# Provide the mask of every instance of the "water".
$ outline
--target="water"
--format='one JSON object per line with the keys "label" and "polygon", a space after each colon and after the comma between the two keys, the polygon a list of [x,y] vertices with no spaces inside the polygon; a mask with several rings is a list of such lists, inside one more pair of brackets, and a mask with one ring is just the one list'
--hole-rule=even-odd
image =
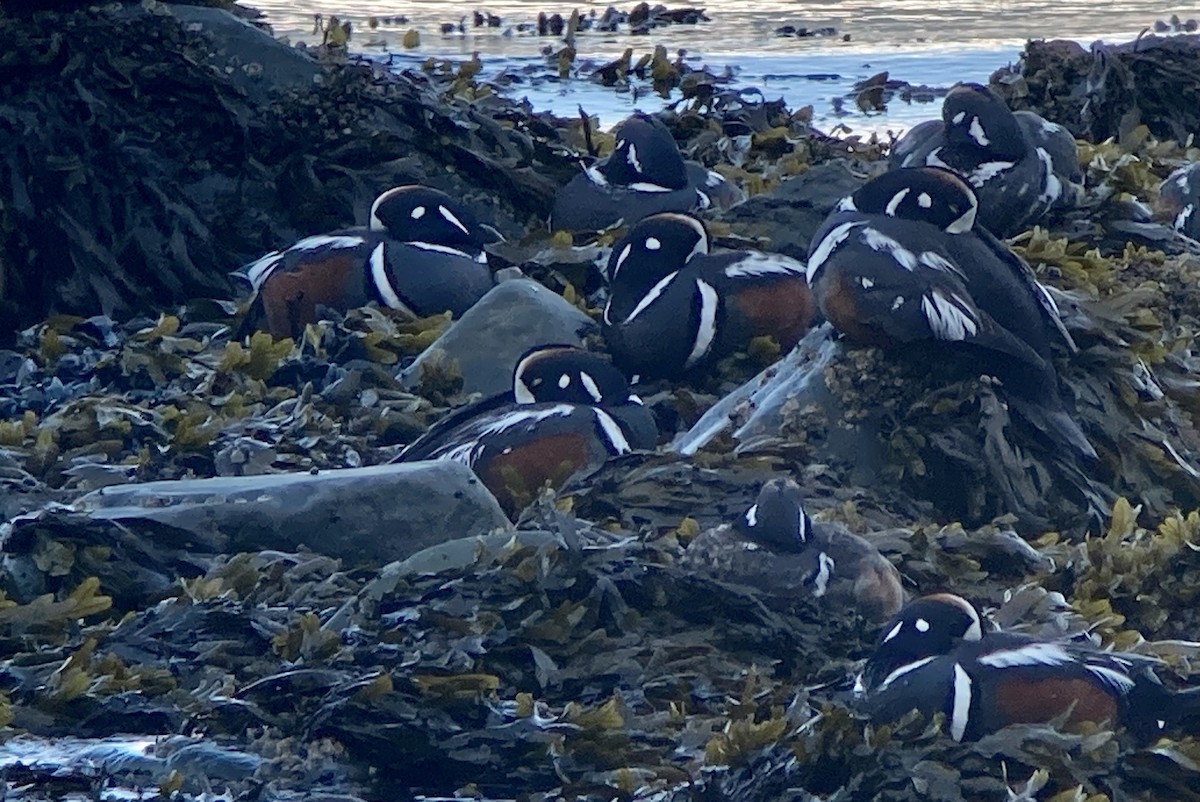
{"label": "water", "polygon": [[[1039,2],[1025,0],[906,0],[902,3],[861,0],[783,1],[779,0],[719,0],[705,5],[712,22],[655,29],[649,36],[583,32],[577,39],[578,62],[607,63],[632,46],[635,58],[662,43],[672,55],[683,47],[692,65],[705,65],[717,73],[732,69],[737,85],[760,87],[768,98],[783,97],[792,108],[813,104],[817,125],[827,129],[842,122],[858,130],[898,130],[938,114],[938,104],[892,102],[885,113],[859,113],[851,99],[845,116],[837,114],[832,99],[852,96],[852,84],[883,70],[914,85],[947,86],[959,80],[985,81],[994,70],[1016,60],[1027,38],[1070,38],[1087,45],[1097,40],[1124,41],[1181,9],[1168,4],[1127,0],[1100,4],[1070,0]],[[580,105],[609,125],[636,109],[655,110],[664,102],[650,92],[618,92],[581,79],[547,80],[543,47],[561,48],[560,39],[505,31],[522,22],[534,22],[539,11],[569,15],[573,7],[602,14],[609,2],[583,2],[572,5],[512,0],[451,7],[440,0],[398,0],[389,3],[354,0],[256,0],[277,34],[296,42],[320,43],[321,35],[313,33],[313,14],[335,15],[355,25],[350,49],[372,56],[391,58],[398,68],[415,67],[429,57],[465,60],[478,50],[484,64],[482,79],[506,72],[538,74],[540,78],[512,87],[514,97],[528,96],[535,107],[573,116]],[[836,27],[837,36],[802,39],[775,36],[774,30],[785,24],[813,28]],[[472,28],[471,10],[487,10],[504,18],[502,28]],[[405,51],[401,40],[408,29],[420,31],[420,47]],[[440,23],[457,23],[465,10],[465,33],[441,34]],[[374,31],[367,26],[370,16],[383,21]],[[628,0],[617,7],[627,11],[635,2]],[[388,19],[405,15],[407,23]],[[674,9],[687,3],[668,3]]]}

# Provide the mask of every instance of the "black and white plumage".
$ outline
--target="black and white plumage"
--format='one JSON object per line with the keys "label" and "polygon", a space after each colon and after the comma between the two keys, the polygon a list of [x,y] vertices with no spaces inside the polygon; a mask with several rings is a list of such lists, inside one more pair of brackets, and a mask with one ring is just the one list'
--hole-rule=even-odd
{"label": "black and white plumage", "polygon": [[372,207],[370,227],[352,228],[304,238],[286,249],[274,251],[245,266],[239,273],[251,286],[253,296],[248,323],[267,329],[274,337],[298,336],[306,324],[317,321],[322,309],[342,311],[373,302],[420,317],[447,311],[459,317],[495,284],[482,245],[486,234],[473,217],[443,193],[423,186],[394,188],[382,194]]}
{"label": "black and white plumage", "polygon": [[403,450],[394,462],[440,459],[453,460],[472,468],[510,515],[517,513],[546,483],[556,488],[577,472],[598,468],[608,457],[656,447],[658,432],[653,416],[632,391],[621,372],[595,355],[570,346],[551,345],[534,348],[522,355],[514,369],[513,390],[465,407],[447,416]]}
{"label": "black and white plumage", "polygon": [[685,212],[713,207],[726,208],[745,197],[721,175],[693,162],[685,162],[672,136],[663,123],[653,116],[638,112],[616,126],[614,150],[608,157],[585,169],[557,193],[550,221],[551,230],[599,231],[621,224],[632,224],[649,215],[664,212]]}
{"label": "black and white plumage", "polygon": [[1200,162],[1184,165],[1171,173],[1160,186],[1157,208],[1160,215],[1166,218],[1176,231],[1194,240],[1200,240]]}
{"label": "black and white plumage", "polygon": [[421,185],[408,185],[390,189],[379,195],[371,206],[368,227],[373,231],[385,231],[398,240],[417,247],[426,246],[427,250],[453,251],[467,256],[475,261],[485,265],[489,262],[484,246],[494,238],[493,232],[482,225],[468,208],[440,190]]}
{"label": "black and white plumage", "polygon": [[979,226],[974,189],[958,175],[938,167],[895,169],[867,183],[839,205],[813,237],[806,274],[823,315],[845,336],[858,344],[890,347],[926,341],[967,350],[985,359],[969,364],[973,372],[988,372],[1002,379],[1009,397],[1025,403],[1021,411],[1038,428],[1090,457],[1096,454],[1065,407],[1059,393],[1051,343],[1058,340],[1072,353],[1076,348],[1060,318],[1054,301],[1027,265],[992,234]]}
{"label": "black and white plumage", "polygon": [[1104,651],[1076,641],[1045,641],[1017,634],[983,631],[976,608],[959,596],[945,593],[916,599],[883,627],[880,642],[862,672],[859,689],[865,709],[878,724],[895,721],[914,709],[928,715],[943,713],[948,734],[956,740],[973,740],[1010,724],[1048,722],[1063,717],[1069,725],[1084,721],[1126,726],[1144,738],[1166,729],[1194,725],[1200,712],[1200,689],[1174,693],[1165,689],[1151,670],[1147,658]]}
{"label": "black and white plumage", "polygon": [[882,621],[898,612],[905,596],[897,569],[864,539],[835,524],[813,522],[804,509],[801,490],[793,480],[778,478],[765,482],[754,503],[730,525],[704,532],[689,545],[683,563],[728,582],[751,585],[775,596],[819,598],[823,603],[854,607],[867,620]]}
{"label": "black and white plumage", "polygon": [[1067,186],[1078,174],[1073,138],[1065,129],[1029,114],[1017,117],[997,94],[980,84],[965,83],[955,86],[945,98],[941,121],[928,121],[915,127],[897,142],[890,161],[893,169],[925,165],[949,168],[964,177],[977,191],[982,212],[980,223],[999,237],[1007,237],[1025,230],[1068,195]]}
{"label": "black and white plumage", "polygon": [[627,372],[649,377],[679,376],[747,346],[753,337],[771,335],[789,350],[811,326],[816,318],[816,308],[804,278],[804,264],[784,256],[753,251],[710,252],[709,237],[701,222],[687,215],[662,214],[642,219],[614,247],[609,263],[610,296],[604,312],[603,331],[616,363]]}

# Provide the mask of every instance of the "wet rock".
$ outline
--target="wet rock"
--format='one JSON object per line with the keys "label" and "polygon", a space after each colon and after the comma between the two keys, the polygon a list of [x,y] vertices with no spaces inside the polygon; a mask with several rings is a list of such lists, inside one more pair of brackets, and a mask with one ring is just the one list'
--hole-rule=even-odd
{"label": "wet rock", "polygon": [[812,235],[840,200],[860,187],[866,179],[852,173],[844,162],[833,161],[816,165],[800,175],[783,181],[776,189],[753,197],[721,215],[719,219],[729,222],[739,233],[764,238],[771,242],[771,250],[801,260],[806,259]]}
{"label": "wet rock", "polygon": [[467,468],[452,462],[440,461],[305,473],[156,482],[100,489],[79,499],[75,506],[100,521],[152,521],[209,538],[216,537],[224,541],[223,551],[292,550],[302,547],[352,563],[389,561],[403,558],[422,548],[464,535],[483,534],[509,525],[495,500]]}
{"label": "wet rock", "polygon": [[583,346],[583,336],[596,328],[596,322],[561,297],[537,283],[526,279],[517,279],[502,282],[485,296],[400,375],[401,384],[407,388],[419,386],[429,370],[435,369],[462,376],[464,393],[480,392],[485,397],[511,389],[513,367],[521,354],[536,345],[555,343]]}

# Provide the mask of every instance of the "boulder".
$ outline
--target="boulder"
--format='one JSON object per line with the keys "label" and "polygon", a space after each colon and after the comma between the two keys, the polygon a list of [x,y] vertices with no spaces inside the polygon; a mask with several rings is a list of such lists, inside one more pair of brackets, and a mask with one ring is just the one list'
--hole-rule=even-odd
{"label": "boulder", "polygon": [[81,497],[74,506],[101,521],[152,521],[207,538],[224,539],[221,551],[295,550],[301,547],[354,564],[367,562],[375,564],[402,559],[422,549],[449,540],[486,533],[511,526],[496,501],[467,467],[446,460],[305,473],[152,482],[103,488]]}
{"label": "boulder", "polygon": [[520,355],[534,346],[554,343],[582,345],[584,335],[596,328],[596,323],[580,310],[544,286],[527,279],[516,279],[502,282],[487,294],[401,374],[400,381],[406,389],[420,384],[425,370],[436,368],[462,374],[464,393],[482,393],[485,397],[511,389],[513,369]]}

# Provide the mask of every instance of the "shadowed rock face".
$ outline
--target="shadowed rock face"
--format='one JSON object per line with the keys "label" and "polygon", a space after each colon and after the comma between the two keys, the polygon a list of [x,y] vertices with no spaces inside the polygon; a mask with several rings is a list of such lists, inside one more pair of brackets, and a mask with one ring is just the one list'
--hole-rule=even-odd
{"label": "shadowed rock face", "polygon": [[463,199],[485,221],[510,234],[523,229],[528,218],[545,218],[558,176],[565,181],[576,167],[539,146],[531,136],[499,126],[488,113],[443,98],[436,90],[358,63],[327,67],[220,10],[180,8],[147,12],[136,6],[110,11],[0,17],[0,35],[8,45],[0,63],[0,284],[0,341],[49,312],[125,314],[165,308],[193,297],[229,296],[228,272],[255,257],[306,235],[364,221],[377,192],[400,183],[426,182]]}

